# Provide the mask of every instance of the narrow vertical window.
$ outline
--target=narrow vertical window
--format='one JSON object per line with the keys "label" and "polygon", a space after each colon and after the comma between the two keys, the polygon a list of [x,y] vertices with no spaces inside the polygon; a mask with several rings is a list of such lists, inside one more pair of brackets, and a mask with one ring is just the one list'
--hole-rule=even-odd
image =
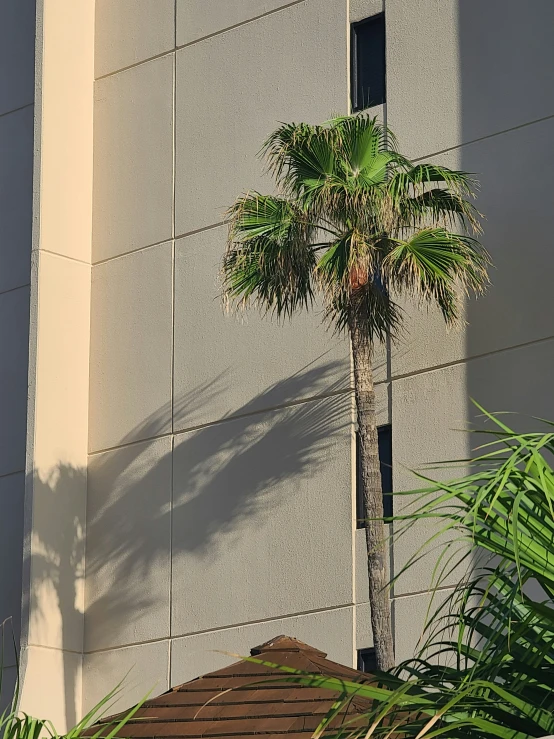
{"label": "narrow vertical window", "polygon": [[[392,429],[391,425],[386,425],[378,428],[378,433],[379,455],[383,494],[383,506],[385,519],[390,519],[393,515],[393,501],[392,454]],[[359,433],[356,436],[356,506],[357,528],[364,528],[364,510],[362,493],[360,459],[360,442]]]}
{"label": "narrow vertical window", "polygon": [[375,652],[374,648],[368,648],[364,649],[358,650],[358,658],[357,669],[362,672],[367,673],[373,673],[377,668]]}
{"label": "narrow vertical window", "polygon": [[386,100],[386,88],[385,17],[383,13],[352,25],[351,47],[352,51],[351,69],[352,73],[351,87],[352,95],[352,110],[357,111],[383,104]]}

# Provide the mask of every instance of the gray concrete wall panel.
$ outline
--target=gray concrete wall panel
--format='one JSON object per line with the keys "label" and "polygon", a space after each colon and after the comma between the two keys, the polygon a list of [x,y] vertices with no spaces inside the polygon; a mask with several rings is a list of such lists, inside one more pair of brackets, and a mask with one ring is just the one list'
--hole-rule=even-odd
{"label": "gray concrete wall panel", "polygon": [[120,70],[172,50],[175,43],[175,0],[116,0],[96,0],[95,9],[95,76],[100,77]]}
{"label": "gray concrete wall panel", "polygon": [[264,409],[288,404],[298,400],[346,389],[350,386],[349,346],[345,337],[338,337],[322,325],[322,309],[302,314],[283,322],[261,315],[254,310],[242,315],[225,314],[220,297],[221,289],[217,276],[225,247],[226,227],[220,227],[176,241],[175,270],[175,331],[174,430],[182,430],[233,415],[245,415]]}
{"label": "gray concrete wall panel", "polygon": [[91,457],[88,474],[87,527],[88,554],[86,573],[86,598],[85,651],[92,651],[169,637],[171,500],[172,440],[166,437],[150,442],[143,442]]}
{"label": "gray concrete wall panel", "polygon": [[93,267],[92,283],[89,447],[92,452],[141,439],[151,438],[171,431],[172,313],[172,243],[166,243]]}
{"label": "gray concrete wall panel", "polygon": [[93,263],[170,239],[172,235],[173,170],[173,61],[171,57],[164,57],[97,81],[95,91],[94,161],[93,230]]}
{"label": "gray concrete wall panel", "polygon": [[0,425],[0,475],[22,471],[25,467],[25,449],[27,389],[29,305],[29,287],[23,287],[0,295],[0,344],[3,348],[0,360],[0,406],[3,410],[3,415],[6,421]]}
{"label": "gray concrete wall panel", "polygon": [[35,0],[4,0],[0,12],[0,115],[32,104],[34,99],[35,23]]}
{"label": "gray concrete wall panel", "polygon": [[351,603],[353,599],[351,466],[350,459],[351,421],[350,398],[344,395],[221,423],[176,437],[174,456],[173,564],[172,632],[173,636]]}
{"label": "gray concrete wall panel", "polygon": [[33,170],[33,106],[28,106],[18,111],[0,116],[0,223],[2,224],[0,256],[0,292],[28,285],[30,280],[30,263],[32,220]]}
{"label": "gray concrete wall panel", "polygon": [[240,194],[249,189],[272,189],[271,179],[262,177],[262,163],[255,157],[263,142],[281,121],[324,121],[333,114],[346,112],[347,101],[346,26],[346,6],[322,0],[310,0],[177,51],[176,130],[176,234],[180,236],[222,222],[225,212]]}
{"label": "gray concrete wall panel", "polygon": [[291,6],[310,1],[308,0],[227,0],[223,3],[218,0],[176,0],[177,16],[177,46],[189,44],[204,38],[252,21],[273,12],[286,9]]}

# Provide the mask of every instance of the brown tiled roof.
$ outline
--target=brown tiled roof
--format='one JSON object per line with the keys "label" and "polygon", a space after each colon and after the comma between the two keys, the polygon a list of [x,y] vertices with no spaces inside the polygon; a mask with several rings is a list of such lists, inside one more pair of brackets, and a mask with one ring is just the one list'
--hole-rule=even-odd
{"label": "brown tiled roof", "polygon": [[[286,682],[286,674],[278,669],[246,661],[241,661],[177,687],[154,699],[148,700],[131,721],[119,733],[123,738],[160,739],[181,737],[191,739],[262,736],[266,739],[308,739],[339,695],[329,690]],[[293,638],[281,636],[251,650],[252,656],[265,661],[275,663],[313,674],[366,683],[372,679],[367,675],[326,659],[326,654]],[[351,720],[369,707],[366,701],[356,698],[350,701],[332,723],[335,730],[346,720]],[[98,731],[99,724],[88,730],[89,735]],[[103,720],[113,722],[117,717]]]}

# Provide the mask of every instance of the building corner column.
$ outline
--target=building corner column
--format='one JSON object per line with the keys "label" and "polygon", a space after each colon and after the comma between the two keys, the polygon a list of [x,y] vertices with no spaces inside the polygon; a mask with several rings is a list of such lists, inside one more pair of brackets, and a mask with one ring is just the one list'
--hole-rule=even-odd
{"label": "building corner column", "polygon": [[92,207],[93,108],[94,82],[94,0],[37,0],[36,19],[34,180],[33,187],[33,225],[25,507],[25,536],[20,673],[20,710],[35,716],[51,720],[61,734],[81,718],[82,661],[84,632],[84,587],[87,465]]}

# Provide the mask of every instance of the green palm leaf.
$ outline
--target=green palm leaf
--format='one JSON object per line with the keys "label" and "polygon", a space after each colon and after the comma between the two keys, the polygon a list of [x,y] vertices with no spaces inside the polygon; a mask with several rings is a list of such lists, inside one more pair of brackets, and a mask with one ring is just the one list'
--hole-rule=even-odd
{"label": "green palm leaf", "polygon": [[440,306],[447,324],[455,322],[459,315],[455,289],[459,286],[479,292],[486,280],[486,268],[489,260],[478,241],[466,235],[454,234],[443,228],[427,228],[417,232],[408,240],[390,239],[391,248],[384,261],[384,270],[397,291],[407,290],[411,294],[418,296],[427,301],[434,301]]}
{"label": "green palm leaf", "polygon": [[278,316],[291,315],[299,306],[309,307],[313,298],[312,279],[317,257],[309,241],[314,228],[306,221],[306,214],[287,200],[254,194],[240,199],[231,211],[231,230],[230,241],[223,265],[224,288],[228,296],[245,304],[252,300],[265,309],[276,312]]}

